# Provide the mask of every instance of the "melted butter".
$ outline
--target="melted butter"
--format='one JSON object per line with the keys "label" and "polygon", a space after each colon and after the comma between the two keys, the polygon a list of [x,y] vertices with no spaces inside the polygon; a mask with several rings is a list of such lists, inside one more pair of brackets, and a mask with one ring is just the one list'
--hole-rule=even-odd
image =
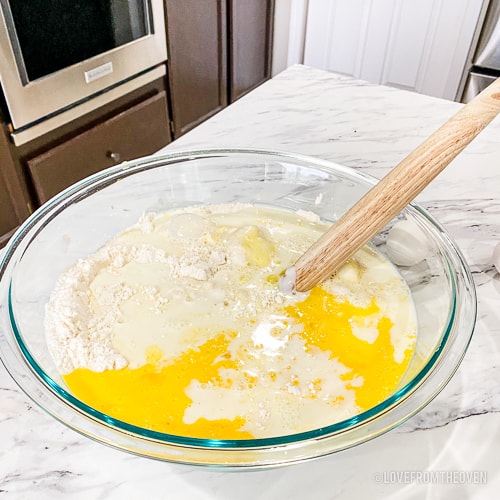
{"label": "melted butter", "polygon": [[242,246],[245,251],[249,264],[260,267],[264,267],[270,264],[274,248],[271,241],[262,235],[258,227],[254,226],[249,226],[245,231],[242,240]]}

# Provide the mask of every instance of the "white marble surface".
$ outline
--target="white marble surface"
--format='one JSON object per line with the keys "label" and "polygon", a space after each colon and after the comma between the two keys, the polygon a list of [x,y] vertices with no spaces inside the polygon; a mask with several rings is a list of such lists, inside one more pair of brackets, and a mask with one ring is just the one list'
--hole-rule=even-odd
{"label": "white marble surface", "polygon": [[[296,499],[419,498],[496,499],[500,488],[500,415],[500,277],[491,264],[492,249],[500,239],[500,122],[497,118],[417,199],[447,228],[462,250],[473,272],[478,294],[478,321],[470,348],[456,375],[441,394],[418,414],[396,429],[364,445],[307,463],[280,469],[229,473],[164,463],[130,455],[84,438],[48,416],[23,394],[0,364],[0,499],[182,499]],[[296,65],[266,83],[168,147],[167,151],[211,147],[248,147],[276,149],[313,155],[361,169],[378,177],[382,176],[459,108],[460,104],[370,84]],[[450,471],[421,485],[418,473]]]}

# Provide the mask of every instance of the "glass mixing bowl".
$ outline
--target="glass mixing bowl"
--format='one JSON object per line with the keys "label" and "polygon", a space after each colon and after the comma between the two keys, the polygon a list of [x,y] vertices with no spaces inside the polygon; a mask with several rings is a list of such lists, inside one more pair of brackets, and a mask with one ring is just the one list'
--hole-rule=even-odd
{"label": "glass mixing bowl", "polygon": [[53,417],[84,435],[117,448],[152,458],[183,463],[229,467],[265,467],[297,462],[339,451],[367,441],[397,426],[420,410],[440,392],[455,372],[465,353],[473,332],[476,313],[476,296],[470,273],[459,250],[444,229],[424,210],[415,203],[409,206],[371,241],[380,251],[385,254],[388,230],[400,218],[412,219],[421,229],[427,250],[424,260],[415,265],[398,268],[411,290],[415,305],[418,323],[415,355],[397,392],[372,409],[347,420],[303,433],[263,439],[233,440],[198,439],[155,432],[114,419],[81,402],[69,392],[57,370],[47,348],[44,327],[45,305],[60,273],[76,260],[92,253],[119,232],[136,223],[143,213],[203,204],[244,203],[262,204],[286,209],[314,211],[326,221],[334,222],[377,181],[352,169],[310,157],[271,151],[239,150],[204,150],[153,156],[122,164],[85,179],[56,196],[35,212],[9,241],[0,265],[0,353],[7,370],[25,393]]}

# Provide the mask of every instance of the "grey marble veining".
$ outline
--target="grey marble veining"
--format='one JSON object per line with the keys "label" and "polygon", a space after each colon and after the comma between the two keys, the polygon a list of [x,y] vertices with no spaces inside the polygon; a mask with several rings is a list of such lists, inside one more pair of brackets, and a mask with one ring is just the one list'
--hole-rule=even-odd
{"label": "grey marble veining", "polygon": [[[423,498],[490,499],[496,497],[500,488],[500,467],[498,463],[500,436],[500,277],[490,262],[493,248],[500,239],[500,122],[497,118],[419,197],[418,201],[444,225],[461,250],[472,272],[478,297],[478,314],[475,332],[465,359],[449,384],[427,407],[396,429],[359,447],[293,467],[252,472],[229,473],[164,463],[130,455],[84,438],[47,415],[24,395],[0,364],[0,499],[165,499],[292,499]],[[458,109],[460,104],[367,83],[301,66],[294,66],[258,88],[166,148],[164,152],[209,147],[243,147],[280,150],[307,154],[357,168],[380,178]],[[486,472],[487,482],[413,482],[395,481],[394,471],[439,471]]]}

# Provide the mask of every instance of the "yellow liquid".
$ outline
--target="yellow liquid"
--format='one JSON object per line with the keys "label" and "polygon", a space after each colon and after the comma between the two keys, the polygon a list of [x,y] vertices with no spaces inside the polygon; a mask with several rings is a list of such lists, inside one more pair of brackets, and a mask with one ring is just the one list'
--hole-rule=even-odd
{"label": "yellow liquid", "polygon": [[[225,419],[209,420],[201,417],[193,423],[185,423],[183,417],[192,400],[186,395],[186,389],[193,379],[217,387],[231,387],[233,382],[220,374],[223,369],[244,369],[241,362],[230,355],[228,348],[231,341],[238,335],[232,332],[220,332],[199,347],[186,350],[181,356],[169,361],[161,361],[162,354],[153,346],[149,349],[146,364],[138,368],[95,372],[81,368],[63,377],[75,396],[102,412],[122,421],[148,429],[178,435],[201,438],[228,439],[245,439],[257,437],[244,429],[245,417],[239,416],[231,420]],[[321,288],[315,287],[304,301],[285,308],[286,315],[303,325],[303,331],[295,334],[303,338],[307,350],[318,349],[327,353],[331,359],[335,358],[349,369],[343,376],[348,388],[354,390],[356,403],[361,411],[366,410],[381,402],[394,391],[408,366],[412,353],[409,349],[405,352],[404,360],[399,363],[394,360],[394,350],[389,333],[392,323],[388,318],[381,318],[377,325],[378,337],[372,344],[353,335],[350,321],[353,317],[362,318],[372,315],[379,310],[374,300],[367,308],[355,306],[344,300],[339,300]],[[301,398],[316,398],[324,380],[315,379],[312,392],[296,397]],[[245,378],[249,384],[237,390],[249,390],[256,381],[248,372]],[[276,378],[275,363],[266,371],[271,380]],[[362,386],[348,383],[358,377],[363,379]],[[284,366],[283,370],[293,371],[293,366]]]}

